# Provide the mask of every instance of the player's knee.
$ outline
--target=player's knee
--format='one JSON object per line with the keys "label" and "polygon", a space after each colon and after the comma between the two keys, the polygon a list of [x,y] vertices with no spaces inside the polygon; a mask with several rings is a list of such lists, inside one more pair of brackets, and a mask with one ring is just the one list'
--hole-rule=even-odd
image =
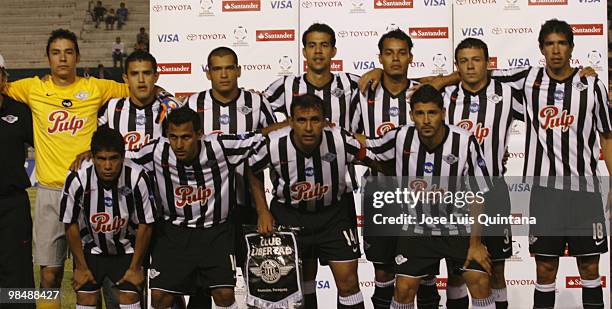
{"label": "player's knee", "polygon": [[471,295],[475,298],[480,299],[488,297],[491,293],[491,285],[490,280],[488,274],[480,272],[475,271],[471,272],[468,272],[464,277]]}
{"label": "player's knee", "polygon": [[537,278],[537,282],[540,284],[549,284],[555,281],[556,276],[558,268],[558,259],[548,258],[536,258]]}
{"label": "player's knee", "polygon": [[81,305],[90,306],[95,306],[97,303],[99,292],[77,292],[77,304]]}
{"label": "player's knee", "polygon": [[212,290],[211,289],[211,294],[216,305],[218,306],[227,307],[232,305],[235,301],[234,293],[233,289],[229,288],[217,288]]}
{"label": "player's knee", "polygon": [[356,294],[359,290],[359,285],[358,278],[357,274],[351,274],[347,276],[345,276],[336,280],[336,285],[338,290],[338,294],[342,296],[346,296]]}
{"label": "player's knee", "polygon": [[62,276],[62,271],[63,271],[62,267],[41,267],[41,273],[40,284],[42,288],[59,288],[61,284]]}
{"label": "player's knee", "polygon": [[587,280],[591,280],[596,279],[599,275],[599,260],[597,256],[597,258],[589,257],[581,257],[577,259],[578,267],[581,278]]}
{"label": "player's knee", "polygon": [[156,309],[165,309],[171,307],[173,302],[174,297],[172,294],[159,290],[153,289],[155,290],[151,290],[151,298],[152,306]]}
{"label": "player's knee", "polygon": [[141,300],[138,293],[134,292],[125,292],[121,291],[119,294],[119,300],[120,304],[133,304]]}
{"label": "player's knee", "polygon": [[411,279],[405,280],[408,278],[398,277],[396,280],[394,298],[400,303],[412,303],[416,295],[419,285],[419,280],[415,280]]}

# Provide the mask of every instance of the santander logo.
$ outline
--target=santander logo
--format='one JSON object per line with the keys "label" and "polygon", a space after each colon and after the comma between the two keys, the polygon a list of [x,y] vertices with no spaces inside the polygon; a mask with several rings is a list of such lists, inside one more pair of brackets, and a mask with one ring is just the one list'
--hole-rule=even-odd
{"label": "santander logo", "polygon": [[321,185],[318,183],[314,185],[310,182],[306,181],[302,181],[294,184],[290,188],[292,195],[292,200],[297,202],[301,201],[316,200],[321,199],[329,190],[329,185]]}
{"label": "santander logo", "polygon": [[144,134],[144,135],[137,131],[130,131],[124,135],[124,142],[127,146],[128,150],[133,151],[131,150],[136,150],[150,143],[151,142],[151,138],[148,134]]}
{"label": "santander logo", "polygon": [[555,106],[546,106],[541,108],[539,114],[542,129],[552,129],[560,127],[563,132],[568,131],[570,126],[574,123],[575,117],[574,115],[568,114],[567,110],[563,110],[560,114],[559,108]]}
{"label": "santander logo", "polygon": [[209,198],[213,195],[213,191],[211,188],[197,187],[195,190],[193,186],[186,185],[181,186],[177,186],[174,191],[175,198],[175,206],[178,208],[183,208],[184,206],[192,204],[199,201],[202,204],[206,203]]}
{"label": "santander logo", "polygon": [[291,29],[285,30],[256,30],[256,41],[293,41],[295,38],[295,30]]}
{"label": "santander logo", "polygon": [[105,212],[100,213],[95,213],[90,216],[90,221],[92,228],[93,232],[98,233],[100,232],[105,233],[115,233],[119,231],[126,225],[127,221],[125,218],[121,218],[115,215],[111,222],[111,218],[109,214]]}
{"label": "santander logo", "polygon": [[482,123],[477,123],[475,127],[474,124],[471,120],[467,119],[465,119],[458,122],[457,126],[468,131],[472,132],[473,134],[476,138],[479,144],[482,144],[490,132],[489,128],[483,126]]}
{"label": "santander logo", "polygon": [[70,117],[70,113],[64,110],[56,110],[49,114],[48,119],[51,124],[47,129],[48,133],[52,134],[57,133],[70,132],[74,136],[79,130],[83,129],[85,122],[88,118],[78,118],[75,114]]}

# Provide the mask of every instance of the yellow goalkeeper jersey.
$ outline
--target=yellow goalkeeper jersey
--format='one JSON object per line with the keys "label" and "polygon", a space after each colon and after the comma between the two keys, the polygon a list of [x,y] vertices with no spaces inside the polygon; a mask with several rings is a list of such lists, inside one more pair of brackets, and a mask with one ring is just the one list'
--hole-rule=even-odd
{"label": "yellow goalkeeper jersey", "polygon": [[97,127],[97,117],[98,109],[111,98],[130,96],[127,84],[119,83],[109,80],[77,77],[74,83],[65,87],[56,86],[50,78],[45,82],[36,77],[23,79],[9,83],[4,90],[5,94],[16,100],[26,103],[32,111],[36,164],[36,176],[39,183],[48,187],[61,188],[64,184],[69,166],[77,155],[89,149],[92,136]]}

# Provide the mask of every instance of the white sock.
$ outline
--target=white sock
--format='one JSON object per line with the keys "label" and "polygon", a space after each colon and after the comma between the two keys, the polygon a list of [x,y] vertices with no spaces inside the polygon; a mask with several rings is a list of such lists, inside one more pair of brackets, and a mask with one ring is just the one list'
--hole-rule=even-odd
{"label": "white sock", "polygon": [[501,288],[503,289],[492,289],[492,294],[494,298],[495,302],[506,302],[507,300],[507,289],[505,288]]}
{"label": "white sock", "polygon": [[535,285],[535,289],[541,292],[554,292],[556,287],[556,282],[552,282],[554,283],[546,284],[537,284]]}
{"label": "white sock", "polygon": [[447,286],[446,294],[448,299],[461,299],[467,296],[468,296],[468,292],[466,284],[457,287],[448,285]]}
{"label": "white sock", "polygon": [[119,305],[120,309],[140,309],[140,302],[135,302],[137,303],[129,304],[121,304]]}
{"label": "white sock", "polygon": [[393,286],[395,283],[395,279],[392,279],[392,280],[384,282],[375,281],[375,286],[380,288],[384,288],[389,286]]}
{"label": "white sock", "polygon": [[348,306],[351,306],[362,303],[364,302],[362,293],[360,291],[356,293],[355,294],[344,297],[342,296],[338,296],[338,300],[340,304]]}
{"label": "white sock", "polygon": [[76,309],[96,309],[96,308],[95,304],[94,306],[81,305],[77,304],[76,307]]}
{"label": "white sock", "polygon": [[490,295],[490,296],[484,299],[478,299],[472,298],[472,308],[475,309],[495,309],[495,302],[493,298],[493,295]]}
{"label": "white sock", "polygon": [[392,302],[390,308],[391,309],[414,309],[415,307],[414,303],[406,304],[401,304],[397,302],[396,301],[394,297],[392,300]]}
{"label": "white sock", "polygon": [[602,278],[598,277],[595,279],[590,280],[582,279],[581,278],[582,286],[582,287],[589,288],[597,288],[601,286],[601,279]]}

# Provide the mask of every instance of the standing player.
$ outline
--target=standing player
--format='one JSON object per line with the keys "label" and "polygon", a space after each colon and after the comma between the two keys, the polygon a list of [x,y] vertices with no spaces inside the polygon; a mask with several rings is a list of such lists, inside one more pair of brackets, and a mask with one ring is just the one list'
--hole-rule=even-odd
{"label": "standing player", "polygon": [[[0,255],[0,288],[34,288],[34,279],[32,259],[32,226],[31,207],[26,189],[31,186],[25,167],[26,144],[33,145],[32,120],[31,113],[28,107],[0,94],[0,143],[4,148],[0,157],[0,175],[3,175],[0,179],[0,241],[4,245]],[[5,85],[7,77],[6,66],[3,58],[0,54],[0,89]],[[3,304],[2,308],[15,309],[34,309],[36,304]]]}
{"label": "standing player", "polygon": [[298,246],[304,270],[304,283],[303,288],[306,308],[318,308],[314,283],[311,287],[307,282],[314,282],[316,276],[317,260],[331,268],[338,290],[338,308],[364,308],[363,297],[360,291],[357,270],[357,260],[360,255],[358,236],[354,222],[354,208],[351,183],[345,178],[350,162],[364,156],[364,152],[357,140],[340,128],[329,128],[326,124],[324,113],[325,104],[323,100],[311,93],[293,98],[290,111],[292,117],[290,122],[291,126],[271,133],[269,142],[260,146],[257,152],[248,160],[253,173],[261,172],[265,167],[270,166],[274,197],[268,210],[262,183],[255,177],[251,177],[252,186],[257,205],[259,232],[266,234],[272,231],[274,221],[286,226],[303,227],[298,236]]}
{"label": "standing player", "polygon": [[[368,137],[379,137],[393,128],[411,123],[409,112],[409,89],[418,84],[418,82],[408,79],[407,74],[409,65],[413,57],[412,53],[413,43],[409,36],[401,30],[397,29],[384,34],[378,42],[379,60],[383,67],[382,82],[374,89],[370,89],[364,94],[360,95],[356,113],[352,120],[359,133],[363,133]],[[394,290],[395,275],[393,271],[393,264],[395,255],[396,237],[378,237],[370,236],[364,238],[364,247],[367,259],[373,263],[375,271],[375,290],[371,300],[375,308],[389,308]],[[421,308],[437,308],[440,297],[437,291],[435,276],[421,280],[421,286],[418,291],[417,302]],[[376,170],[370,170],[368,174],[374,176],[378,174]]]}
{"label": "standing player", "polygon": [[[555,282],[558,269],[559,257],[563,255],[567,244],[569,255],[576,257],[582,284],[582,300],[584,308],[603,308],[604,304],[599,269],[599,255],[608,251],[600,186],[597,179],[599,175],[597,167],[601,148],[608,171],[612,173],[612,117],[605,86],[597,77],[581,77],[577,68],[571,68],[570,61],[574,45],[572,27],[565,22],[553,19],[543,23],[538,36],[539,48],[546,61],[546,66],[507,71],[495,71],[498,80],[511,83],[524,94],[524,119],[527,125],[523,176],[534,176],[535,184],[531,192],[530,215],[535,217],[539,225],[530,227],[530,252],[535,255],[537,267],[537,282],[534,295],[534,308],[553,308],[555,301]],[[563,222],[572,222],[572,226],[566,226]],[[582,206],[576,211],[576,202]]]}
{"label": "standing player", "polygon": [[[470,177],[469,187],[472,192],[487,191],[490,185],[484,177],[489,175],[475,137],[468,132],[455,126],[444,124],[445,113],[442,96],[433,86],[425,85],[413,94],[410,102],[411,110],[410,114],[415,126],[404,126],[390,131],[380,138],[365,140],[368,147],[368,159],[380,162],[395,161],[395,175],[407,175],[419,177],[423,190],[431,190],[436,187],[448,190],[463,184],[453,183],[457,177]],[[440,259],[445,257],[450,270],[461,272],[473,296],[472,303],[473,308],[495,308],[490,288],[488,275],[483,271],[490,272],[490,262],[486,248],[481,242],[477,227],[472,227],[472,236],[468,238],[464,233],[469,233],[470,226],[451,223],[445,224],[427,225],[421,224],[411,225],[411,235],[398,238],[395,261],[397,277],[394,297],[391,308],[414,308],[414,298],[422,278],[438,274]],[[419,212],[433,216],[446,217],[456,212],[454,205],[428,206],[420,203],[415,209]],[[472,204],[473,213],[483,206],[481,204]],[[440,178],[432,180],[439,182],[432,185],[426,183],[432,177]]]}
{"label": "standing player", "polygon": [[103,127],[94,132],[91,143],[92,163],[86,162],[78,171],[70,173],[67,177],[60,208],[60,221],[66,224],[66,235],[74,260],[73,288],[77,291],[77,309],[95,309],[97,303],[102,282],[107,277],[119,287],[119,305],[121,309],[140,309],[139,292],[144,281],[142,263],[145,258],[152,232],[152,224],[154,220],[154,207],[151,200],[148,176],[142,168],[129,160],[124,160],[125,153],[122,135],[117,131]]}
{"label": "standing player", "polygon": [[[36,160],[36,177],[39,182],[36,199],[34,229],[35,251],[35,262],[41,266],[41,288],[60,288],[67,247],[64,229],[61,223],[56,219],[59,215],[59,205],[66,174],[73,159],[88,148],[91,137],[97,126],[96,120],[97,110],[112,97],[124,97],[128,95],[128,86],[108,80],[101,80],[94,78],[81,78],[76,75],[76,68],[80,55],[76,35],[68,30],[59,29],[53,31],[47,42],[46,52],[51,70],[51,78],[43,82],[37,77],[23,79],[9,83],[3,88],[3,93],[16,100],[26,103],[32,109]],[[42,308],[60,308],[59,302],[40,304]]]}
{"label": "standing player", "polygon": [[[188,104],[190,108],[198,113],[201,121],[204,134],[235,134],[257,131],[276,122],[275,118],[267,100],[258,94],[250,92],[238,87],[238,79],[241,74],[241,70],[236,53],[228,47],[219,47],[212,50],[207,57],[207,67],[206,76],[211,82],[212,88],[193,95],[189,99]],[[246,249],[242,229],[242,224],[256,224],[256,213],[253,204],[250,200],[250,196],[244,170],[244,165],[240,165],[236,170],[235,184],[230,187],[230,196],[237,196],[237,204],[232,216],[236,225],[236,250],[237,264],[240,268],[245,262]],[[190,298],[189,305],[191,309],[193,304],[200,301],[201,296]]]}
{"label": "standing player", "polygon": [[[510,215],[510,199],[507,185],[503,177],[504,164],[503,159],[508,142],[507,138],[512,120],[522,109],[519,91],[488,77],[489,54],[487,45],[481,40],[473,38],[467,38],[458,44],[455,50],[455,62],[462,81],[456,86],[449,86],[445,88],[444,102],[446,110],[446,122],[470,131],[474,134],[482,152],[490,174],[493,178],[494,187],[488,193],[486,213],[491,216],[499,215],[506,217]],[[504,272],[505,260],[512,255],[512,242],[511,229],[509,225],[493,225],[483,228],[483,241],[491,255],[493,266],[493,275],[491,279],[492,290],[497,309],[504,309],[508,307]],[[452,304],[447,304],[448,309],[457,306],[467,308],[469,303],[465,286],[457,291],[463,291]],[[457,281],[449,279],[449,286]]]}
{"label": "standing player", "polygon": [[230,188],[233,183],[234,170],[263,139],[262,134],[248,133],[236,135],[209,135],[204,139],[199,117],[196,112],[185,107],[175,110],[169,114],[165,123],[166,137],[160,137],[156,143],[145,146],[136,153],[130,154],[149,171],[154,171],[157,185],[155,192],[162,208],[164,220],[162,224],[152,254],[151,268],[149,272],[153,308],[167,308],[171,306],[176,296],[194,294],[197,289],[208,288],[218,308],[237,308],[234,299],[235,269],[233,228],[228,221],[229,212],[234,205],[234,197],[230,195]]}

